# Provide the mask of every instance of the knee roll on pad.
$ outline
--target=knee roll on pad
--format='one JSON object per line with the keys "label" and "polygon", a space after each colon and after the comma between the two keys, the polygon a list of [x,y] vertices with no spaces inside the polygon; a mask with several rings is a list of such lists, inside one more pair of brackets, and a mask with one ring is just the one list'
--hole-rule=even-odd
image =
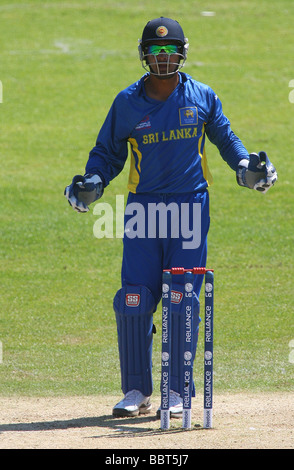
{"label": "knee roll on pad", "polygon": [[[172,333],[171,356],[171,389],[177,392],[182,396],[183,386],[184,386],[183,373],[184,341],[184,331],[185,327],[184,320],[185,313],[184,304],[184,285],[174,283],[172,287],[172,325],[171,329]],[[192,360],[194,361],[196,353],[198,338],[199,324],[200,320],[199,315],[199,309],[200,307],[199,300],[195,292],[193,292],[193,302],[192,321],[193,327],[192,342]],[[195,388],[193,383],[193,396],[195,396]]]}
{"label": "knee roll on pad", "polygon": [[116,294],[114,298],[113,305],[116,316],[121,373],[121,380],[122,390],[124,394],[133,389],[139,390],[146,396],[151,395],[153,389],[152,376],[152,350],[153,328],[153,313],[156,308],[155,300],[150,290],[144,286],[124,285]]}

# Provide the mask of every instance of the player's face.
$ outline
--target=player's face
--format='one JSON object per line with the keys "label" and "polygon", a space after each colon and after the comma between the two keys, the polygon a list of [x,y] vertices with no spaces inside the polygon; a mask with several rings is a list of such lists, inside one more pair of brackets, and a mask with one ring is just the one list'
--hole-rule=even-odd
{"label": "player's face", "polygon": [[172,76],[178,69],[179,62],[181,57],[178,45],[170,41],[159,41],[151,44],[146,47],[145,54],[151,73],[161,77],[161,78],[166,77]]}

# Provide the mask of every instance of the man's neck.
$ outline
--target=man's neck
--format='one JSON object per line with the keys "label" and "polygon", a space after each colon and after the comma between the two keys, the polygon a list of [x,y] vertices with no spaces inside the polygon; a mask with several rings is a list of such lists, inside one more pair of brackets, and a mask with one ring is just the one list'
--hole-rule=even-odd
{"label": "man's neck", "polygon": [[145,82],[145,88],[147,96],[154,99],[161,101],[165,101],[167,99],[177,86],[179,82],[179,77],[177,72],[174,75],[166,79],[162,79],[154,75],[150,74]]}

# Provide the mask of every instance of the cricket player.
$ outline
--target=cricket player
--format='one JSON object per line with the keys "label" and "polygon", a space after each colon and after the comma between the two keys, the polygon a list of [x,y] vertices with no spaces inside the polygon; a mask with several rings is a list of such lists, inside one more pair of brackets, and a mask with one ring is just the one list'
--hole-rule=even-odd
{"label": "cricket player", "polygon": [[[206,266],[207,250],[207,236],[210,222],[208,188],[212,182],[205,151],[206,136],[217,147],[222,158],[234,172],[239,185],[265,193],[277,181],[277,173],[265,152],[249,153],[232,129],[229,120],[223,113],[221,101],[214,91],[208,86],[195,80],[181,71],[186,61],[189,44],[179,23],[173,19],[162,17],[149,21],[145,26],[139,45],[139,57],[146,72],[137,82],[132,84],[117,95],[99,132],[96,144],[89,154],[84,176],[77,175],[65,189],[65,195],[72,208],[79,212],[88,212],[89,204],[99,199],[109,184],[123,169],[129,153],[131,158],[128,185],[129,193],[125,212],[121,285],[115,295],[113,305],[116,316],[123,399],[113,407],[113,417],[134,416],[148,413],[152,410],[150,398],[153,390],[152,373],[152,340],[154,331],[153,316],[161,297],[162,270],[178,266],[186,268]],[[182,347],[183,277],[175,276],[172,310],[172,358],[170,412],[171,417],[181,417],[183,408],[182,391],[182,364],[180,351]],[[193,308],[193,360],[196,352],[199,320],[199,297],[203,276],[195,276]]]}

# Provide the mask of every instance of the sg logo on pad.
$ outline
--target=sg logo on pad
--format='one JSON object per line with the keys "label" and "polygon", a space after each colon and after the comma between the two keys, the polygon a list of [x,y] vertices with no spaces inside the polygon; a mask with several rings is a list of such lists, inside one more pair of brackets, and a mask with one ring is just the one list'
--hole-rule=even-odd
{"label": "sg logo on pad", "polygon": [[135,307],[139,306],[140,302],[140,294],[126,294],[126,306],[131,307]]}

